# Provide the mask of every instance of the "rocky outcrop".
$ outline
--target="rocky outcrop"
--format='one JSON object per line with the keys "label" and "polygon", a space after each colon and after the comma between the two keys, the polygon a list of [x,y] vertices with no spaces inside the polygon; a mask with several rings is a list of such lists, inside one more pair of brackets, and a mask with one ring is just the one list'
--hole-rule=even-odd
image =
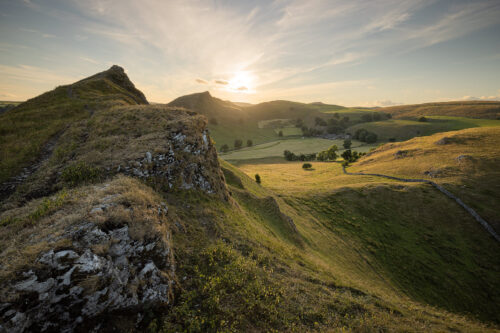
{"label": "rocky outcrop", "polygon": [[[104,318],[123,313],[133,313],[133,324],[139,324],[146,309],[152,306],[165,306],[171,302],[175,274],[175,270],[168,226],[168,210],[165,202],[144,212],[145,207],[129,207],[119,204],[124,201],[118,195],[108,195],[100,200],[99,204],[86,208],[87,213],[80,211],[81,217],[73,223],[66,225],[62,233],[54,227],[54,236],[50,234],[34,242],[42,249],[33,262],[26,262],[23,269],[13,272],[11,277],[0,284],[0,332],[49,331],[71,332],[76,329],[80,331],[97,330],[106,324]],[[132,218],[117,218],[129,214]],[[96,193],[106,191],[107,186]]]}

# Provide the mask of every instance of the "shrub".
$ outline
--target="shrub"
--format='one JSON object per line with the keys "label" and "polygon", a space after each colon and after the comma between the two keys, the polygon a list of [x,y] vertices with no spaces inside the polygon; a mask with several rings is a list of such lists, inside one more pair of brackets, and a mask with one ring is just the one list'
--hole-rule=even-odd
{"label": "shrub", "polygon": [[253,141],[250,139],[248,139],[247,142],[247,147],[249,147],[253,146]]}
{"label": "shrub", "polygon": [[283,137],[283,132],[281,129],[278,134],[279,137]]}
{"label": "shrub", "polygon": [[71,186],[75,186],[82,183],[86,183],[93,182],[100,179],[102,175],[100,169],[94,167],[83,162],[80,162],[76,164],[66,167],[62,172],[61,176],[63,181]]}
{"label": "shrub", "polygon": [[234,142],[234,148],[236,149],[240,149],[242,147],[243,143],[244,142],[240,139],[236,139]]}
{"label": "shrub", "polygon": [[427,122],[427,118],[423,116],[419,118],[418,121],[421,122]]}
{"label": "shrub", "polygon": [[209,123],[213,125],[217,125],[218,123],[217,119],[215,118],[210,118]]}
{"label": "shrub", "polygon": [[389,138],[388,141],[391,142],[395,142],[396,140],[396,138],[392,137],[393,138]]}
{"label": "shrub", "polygon": [[229,146],[226,144],[224,144],[220,149],[220,151],[225,153],[226,152],[229,150]]}
{"label": "shrub", "polygon": [[304,163],[302,166],[303,169],[310,169],[312,168],[312,164],[308,163]]}
{"label": "shrub", "polygon": [[255,174],[255,179],[256,183],[260,184],[261,182],[261,178],[259,174]]}

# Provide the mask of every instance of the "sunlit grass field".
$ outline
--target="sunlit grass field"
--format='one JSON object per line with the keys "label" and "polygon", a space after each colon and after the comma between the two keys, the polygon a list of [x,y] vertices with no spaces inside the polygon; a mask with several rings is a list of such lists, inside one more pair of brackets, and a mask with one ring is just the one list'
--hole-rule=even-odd
{"label": "sunlit grass field", "polygon": [[303,162],[293,162],[254,164],[242,164],[237,166],[250,177],[253,178],[255,174],[259,174],[261,177],[262,186],[268,188],[277,193],[285,195],[292,194],[315,193],[328,191],[347,186],[353,186],[357,187],[372,183],[390,183],[390,180],[381,180],[377,177],[355,176],[351,176],[343,174],[341,164],[336,162],[320,162],[312,161],[312,169],[305,171],[302,167]]}

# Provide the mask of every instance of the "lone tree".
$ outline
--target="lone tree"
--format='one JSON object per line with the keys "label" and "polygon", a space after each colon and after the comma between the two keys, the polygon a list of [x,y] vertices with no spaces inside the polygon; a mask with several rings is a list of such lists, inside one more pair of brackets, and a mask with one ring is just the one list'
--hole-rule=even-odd
{"label": "lone tree", "polygon": [[283,132],[281,129],[278,134],[279,137],[283,137]]}
{"label": "lone tree", "polygon": [[236,149],[240,149],[242,147],[243,143],[244,142],[240,139],[236,139],[234,142],[234,148]]}
{"label": "lone tree", "polygon": [[229,146],[226,144],[224,144],[220,149],[220,151],[224,153],[228,151],[229,150]]}
{"label": "lone tree", "polygon": [[312,168],[312,164],[308,163],[304,163],[302,166],[303,169],[310,169]]}
{"label": "lone tree", "polygon": [[247,147],[249,147],[253,146],[253,141],[250,139],[248,139],[247,142]]}
{"label": "lone tree", "polygon": [[349,139],[345,139],[343,143],[344,150],[345,149],[350,149],[351,147],[351,143],[352,145],[351,139],[347,138]]}
{"label": "lone tree", "polygon": [[261,182],[261,178],[259,174],[255,174],[255,179],[256,183],[260,184]]}

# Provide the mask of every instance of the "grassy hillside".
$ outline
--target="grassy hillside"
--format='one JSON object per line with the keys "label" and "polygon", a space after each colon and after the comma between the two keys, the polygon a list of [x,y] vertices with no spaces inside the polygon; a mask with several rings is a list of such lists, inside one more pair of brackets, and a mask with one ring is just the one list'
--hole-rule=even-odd
{"label": "grassy hillside", "polygon": [[500,127],[490,127],[488,128],[473,128],[455,132],[441,133],[426,137],[415,138],[406,142],[385,144],[367,156],[361,159],[352,169],[358,171],[381,173],[410,178],[425,178],[430,179],[444,186],[452,192],[456,194],[500,231],[500,217],[498,213],[497,204],[500,197],[500,174],[497,166],[500,161]]}
{"label": "grassy hillside", "polygon": [[89,119],[95,110],[110,107],[114,105],[131,105],[139,103],[147,103],[143,95],[135,89],[124,73],[122,68],[114,65],[111,69],[71,85],[57,87],[55,90],[46,93],[20,104],[14,109],[0,115],[0,135],[2,139],[0,143],[0,183],[17,174],[25,167],[35,162],[41,155],[44,148],[51,138],[57,138],[69,124],[86,119]]}
{"label": "grassy hillside", "polygon": [[394,118],[402,118],[426,116],[442,116],[463,117],[492,119],[500,119],[500,102],[488,101],[458,101],[456,102],[428,103],[422,104],[397,106],[381,108],[377,109],[380,111],[392,114]]}
{"label": "grassy hillside", "polygon": [[209,92],[207,91],[202,93],[198,93],[182,96],[168,103],[169,106],[176,107],[183,107],[201,114],[202,114],[208,118],[211,124],[242,124],[248,119],[247,115],[243,112],[241,107],[229,101],[225,101],[211,96]]}
{"label": "grassy hillside", "polygon": [[[388,281],[401,293],[408,295],[413,299],[462,313],[471,313],[485,320],[498,322],[499,318],[494,306],[500,299],[498,291],[500,271],[499,244],[470,216],[454,202],[427,185],[415,185],[367,176],[350,176],[342,173],[340,164],[312,162],[313,170],[303,170],[300,162],[270,164],[246,164],[239,167],[250,176],[260,174],[263,187],[276,191],[285,202],[295,208],[300,216],[308,214],[319,220],[326,229],[321,232],[327,239],[330,232],[353,244],[363,256],[366,264],[371,266],[380,275],[377,279]],[[370,155],[352,168],[356,171],[381,172],[392,175],[395,170],[383,170],[376,168],[377,162],[368,163],[372,168],[365,167],[362,161],[370,161]],[[488,197],[483,197],[481,204],[488,202],[490,213],[497,214],[493,212],[495,197],[488,193]],[[482,195],[482,188],[467,187],[471,195]],[[466,195],[455,187],[446,187],[466,199]],[[416,166],[418,159],[413,159],[409,163]],[[482,211],[484,215],[492,220],[492,216]],[[385,165],[398,164],[391,160]]]}
{"label": "grassy hillside", "polygon": [[500,126],[500,120],[482,119],[477,119],[461,117],[439,116],[427,116],[425,122],[414,120],[392,119],[383,121],[357,124],[348,128],[346,131],[354,134],[358,129],[363,128],[377,134],[380,141],[387,141],[392,138],[398,141],[404,141],[417,136],[426,136],[441,132],[453,131],[463,129],[475,127],[487,127]]}

